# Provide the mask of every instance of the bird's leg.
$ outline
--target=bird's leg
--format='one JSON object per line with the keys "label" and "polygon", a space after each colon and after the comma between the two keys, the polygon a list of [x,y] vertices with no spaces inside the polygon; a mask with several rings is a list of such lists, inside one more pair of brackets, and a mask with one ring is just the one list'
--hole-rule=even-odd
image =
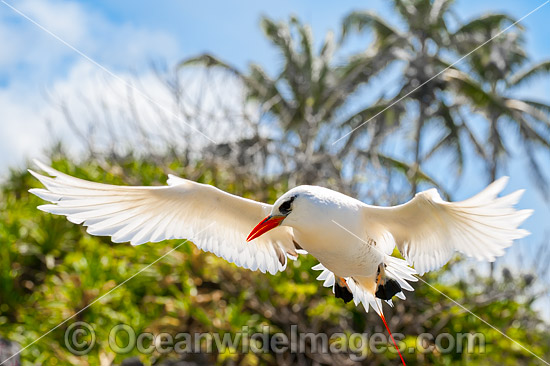
{"label": "bird's leg", "polygon": [[293,258],[293,259],[297,259],[299,255],[295,250],[292,250],[290,249],[285,252]]}
{"label": "bird's leg", "polygon": [[298,250],[303,250],[301,246],[294,240],[293,239],[294,248],[288,248],[286,252],[293,260],[297,259],[299,255]]}
{"label": "bird's leg", "polygon": [[334,293],[337,298],[341,298],[346,303],[350,302],[353,298],[353,294],[350,290],[346,280],[342,277],[335,276],[334,291]]}
{"label": "bird's leg", "polygon": [[346,280],[344,279],[346,278],[340,277],[336,277],[338,282],[341,287],[345,287],[344,286],[349,290],[349,287]]}
{"label": "bird's leg", "polygon": [[376,278],[376,289],[375,296],[383,300],[391,300],[394,295],[402,291],[401,287],[397,281],[391,278],[387,278],[385,274],[385,265],[386,264],[382,263],[378,266],[378,270]]}
{"label": "bird's leg", "polygon": [[385,265],[384,263],[380,263],[377,270],[376,283],[377,287],[381,285],[384,285],[385,269]]}
{"label": "bird's leg", "polygon": [[293,238],[293,243],[295,247],[295,249],[299,250],[303,250],[303,249],[300,244],[298,244]]}

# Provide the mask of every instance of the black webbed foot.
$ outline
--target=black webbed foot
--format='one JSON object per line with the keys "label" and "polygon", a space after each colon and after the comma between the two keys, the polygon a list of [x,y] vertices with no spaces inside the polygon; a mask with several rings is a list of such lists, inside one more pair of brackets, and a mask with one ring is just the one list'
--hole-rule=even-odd
{"label": "black webbed foot", "polygon": [[383,300],[391,300],[394,295],[402,291],[401,287],[396,280],[390,278],[386,278],[385,283],[383,284],[378,285],[378,287],[375,293],[375,296]]}
{"label": "black webbed foot", "polygon": [[340,285],[337,280],[334,285],[334,293],[337,298],[341,298],[346,303],[351,302],[349,301],[353,300],[353,295],[349,289],[345,286],[340,286]]}

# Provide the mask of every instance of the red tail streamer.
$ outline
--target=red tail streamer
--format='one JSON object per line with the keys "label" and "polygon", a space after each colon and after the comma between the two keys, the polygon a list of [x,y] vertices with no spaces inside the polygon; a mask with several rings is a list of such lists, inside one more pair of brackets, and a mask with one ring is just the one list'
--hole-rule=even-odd
{"label": "red tail streamer", "polygon": [[401,353],[393,336],[382,313],[380,313],[380,316],[391,338],[398,353],[404,366],[406,366],[406,364]]}

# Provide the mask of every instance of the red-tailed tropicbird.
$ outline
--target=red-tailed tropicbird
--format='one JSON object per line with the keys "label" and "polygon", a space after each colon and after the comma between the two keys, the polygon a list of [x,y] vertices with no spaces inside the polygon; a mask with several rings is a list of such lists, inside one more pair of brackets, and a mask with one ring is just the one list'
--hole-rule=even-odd
{"label": "red-tailed tropicbird", "polygon": [[[286,268],[288,258],[295,259],[303,249],[321,262],[312,269],[322,271],[318,279],[347,302],[353,299],[356,305],[362,303],[367,312],[370,306],[382,316],[381,298],[389,303],[394,295],[404,299],[403,290],[414,291],[408,281],[417,281],[416,276],[443,266],[457,251],[479,260],[494,261],[514,240],[526,236],[529,232],[518,228],[533,211],[513,209],[524,191],[518,191],[502,197],[497,197],[507,183],[506,177],[497,180],[475,196],[460,202],[447,202],[433,189],[419,193],[407,203],[393,207],[372,206],[338,192],[317,186],[298,186],[285,193],[271,205],[232,195],[210,185],[202,184],[170,175],[165,187],[131,187],[102,184],[71,177],[38,162],[38,166],[53,177],[48,177],[30,171],[47,189],[30,189],[33,194],[52,203],[38,207],[43,211],[66,216],[69,221],[87,226],[90,235],[111,236],[113,242],[129,242],[133,245],[176,238],[188,239],[203,250],[211,252],[241,267],[273,274]],[[396,245],[404,259],[391,256]]]}

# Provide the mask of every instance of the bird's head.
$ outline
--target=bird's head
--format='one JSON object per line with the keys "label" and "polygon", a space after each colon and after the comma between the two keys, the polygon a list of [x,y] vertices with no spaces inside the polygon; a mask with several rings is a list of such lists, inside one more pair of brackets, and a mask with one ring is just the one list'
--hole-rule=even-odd
{"label": "bird's head", "polygon": [[322,220],[342,207],[341,203],[346,199],[350,200],[352,199],[339,193],[322,187],[303,185],[292,189],[280,197],[273,205],[270,215],[263,219],[251,232],[247,238],[248,242],[281,225],[302,229],[313,224],[316,228]]}
{"label": "bird's head", "polygon": [[331,225],[333,218],[337,218],[342,222],[347,222],[351,221],[358,216],[361,208],[364,204],[362,202],[340,193],[323,187],[303,185],[292,189],[280,197],[274,204],[270,215],[265,218],[252,230],[246,240],[250,241],[281,225],[292,227],[294,230],[299,229],[301,230],[316,231],[324,225]]}
{"label": "bird's head", "polygon": [[294,190],[291,190],[280,197],[273,205],[270,215],[265,218],[257,225],[252,230],[247,238],[248,242],[283,224],[286,219],[292,215],[299,201],[299,193]]}

